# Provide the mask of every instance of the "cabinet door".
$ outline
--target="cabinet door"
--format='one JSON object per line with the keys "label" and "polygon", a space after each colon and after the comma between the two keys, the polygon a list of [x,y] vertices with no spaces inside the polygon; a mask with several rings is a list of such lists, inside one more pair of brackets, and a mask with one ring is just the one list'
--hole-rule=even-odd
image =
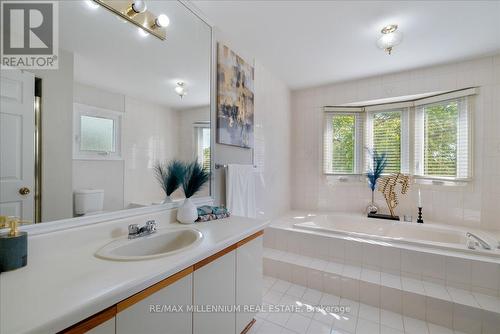
{"label": "cabinet door", "polygon": [[[241,306],[239,310],[244,311],[244,305],[261,305],[262,299],[263,271],[262,257],[263,249],[263,237],[260,236],[242,245],[237,248],[236,265],[236,304]],[[241,333],[254,317],[256,313],[248,312],[236,312],[236,334]]]}
{"label": "cabinet door", "polygon": [[[165,287],[142,300],[120,311],[120,307],[118,304],[118,312],[116,316],[116,334],[137,334],[141,333],[154,334],[192,334],[192,313],[187,311],[187,306],[192,304],[192,274],[190,274]],[[181,310],[178,306],[184,306]]]}
{"label": "cabinet door", "polygon": [[115,317],[114,317],[85,333],[88,334],[115,334]]}
{"label": "cabinet door", "polygon": [[[226,305],[232,307],[235,303],[235,250],[230,252],[205,265],[194,271],[193,276],[194,283],[193,287],[194,307]],[[235,312],[216,312],[202,313],[194,311],[193,316],[193,334],[235,334]]]}

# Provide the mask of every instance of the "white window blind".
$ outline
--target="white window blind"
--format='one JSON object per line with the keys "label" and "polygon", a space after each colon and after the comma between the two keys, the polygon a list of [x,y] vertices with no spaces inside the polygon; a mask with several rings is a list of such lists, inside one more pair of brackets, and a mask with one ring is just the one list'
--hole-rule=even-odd
{"label": "white window blind", "polygon": [[425,178],[464,181],[472,178],[472,134],[471,107],[473,103],[473,95],[478,93],[478,88],[468,88],[409,101],[404,100],[383,104],[364,106],[329,106],[323,108],[325,114],[323,144],[323,170],[325,174],[363,174],[371,167],[372,161],[368,149],[375,149],[379,153],[387,153],[389,162],[384,173],[402,172]]}
{"label": "white window blind", "polygon": [[407,173],[409,169],[409,156],[408,151],[409,147],[408,128],[408,108],[403,109],[374,111],[366,113],[366,126],[365,145],[367,149],[365,157],[366,165],[367,169],[372,168],[371,150],[375,150],[380,154],[386,153],[388,161],[385,171],[387,173],[400,172]]}
{"label": "white window blind", "polygon": [[361,173],[362,159],[362,153],[358,143],[362,143],[363,139],[362,114],[355,112],[327,112],[325,115],[325,124],[323,141],[324,141],[323,149],[324,157],[323,169],[325,174],[357,174]]}
{"label": "white window blind", "polygon": [[457,179],[467,179],[471,177],[471,162],[470,155],[471,136],[470,119],[468,101],[467,96],[418,106],[415,112],[415,174],[419,176],[434,178]]}
{"label": "white window blind", "polygon": [[195,150],[198,162],[198,163],[202,165],[204,170],[210,171],[211,162],[210,139],[210,123],[194,123],[195,139]]}

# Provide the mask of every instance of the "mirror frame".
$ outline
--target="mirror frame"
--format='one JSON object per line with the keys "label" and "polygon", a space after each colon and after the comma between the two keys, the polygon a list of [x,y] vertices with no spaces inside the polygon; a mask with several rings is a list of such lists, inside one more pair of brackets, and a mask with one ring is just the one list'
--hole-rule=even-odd
{"label": "mirror frame", "polygon": [[[90,225],[114,220],[155,213],[174,209],[179,207],[182,203],[183,199],[169,203],[136,208],[124,209],[87,216],[66,218],[52,221],[41,222],[29,225],[21,226],[20,230],[28,232],[31,236],[69,229],[81,226]],[[217,186],[214,179],[215,161],[214,157],[215,147],[215,131],[216,85],[216,46],[214,26],[202,12],[194,5],[186,0],[176,0],[195,16],[200,20],[207,25],[210,30],[210,66],[209,70],[210,74],[209,94],[210,98],[210,123],[211,135],[210,139],[211,151],[211,171],[209,189],[209,196],[191,198],[196,206],[207,205],[213,205]]]}

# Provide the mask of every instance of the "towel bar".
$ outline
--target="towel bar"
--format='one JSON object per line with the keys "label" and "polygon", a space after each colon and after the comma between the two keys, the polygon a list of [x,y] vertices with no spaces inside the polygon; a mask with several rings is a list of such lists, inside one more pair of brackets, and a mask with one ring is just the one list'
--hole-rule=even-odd
{"label": "towel bar", "polygon": [[[226,164],[220,164],[216,163],[215,165],[215,169],[226,168],[229,166]],[[255,165],[252,166],[255,168],[257,168],[257,166]]]}

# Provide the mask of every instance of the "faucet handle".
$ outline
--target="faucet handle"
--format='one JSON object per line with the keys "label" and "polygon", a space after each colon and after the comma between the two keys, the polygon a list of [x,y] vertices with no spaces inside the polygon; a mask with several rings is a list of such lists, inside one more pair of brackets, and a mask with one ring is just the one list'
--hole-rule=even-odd
{"label": "faucet handle", "polygon": [[139,232],[139,228],[138,224],[130,224],[128,227],[128,231],[129,235],[137,234]]}
{"label": "faucet handle", "polygon": [[146,223],[146,227],[147,227],[149,231],[155,231],[157,227],[157,224],[155,220],[148,220]]}

